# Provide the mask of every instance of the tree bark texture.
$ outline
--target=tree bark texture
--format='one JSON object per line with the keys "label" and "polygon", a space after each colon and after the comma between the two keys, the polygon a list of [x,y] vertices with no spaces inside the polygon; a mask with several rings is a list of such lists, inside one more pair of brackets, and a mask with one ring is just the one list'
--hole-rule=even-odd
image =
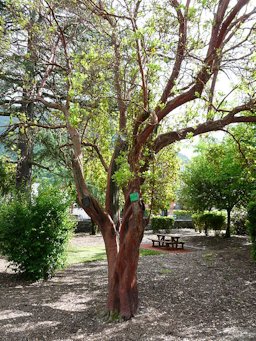
{"label": "tree bark texture", "polygon": [[227,209],[227,226],[225,236],[226,238],[230,238],[231,234],[230,232],[231,220],[231,210],[229,209]]}
{"label": "tree bark texture", "polygon": [[[33,133],[31,127],[22,127],[19,132],[18,143],[18,148],[20,152],[20,156],[18,161],[16,175],[16,188],[20,190],[21,189],[27,192],[31,191],[32,168],[33,150]],[[31,56],[25,67],[26,71],[26,74],[29,78],[26,85],[26,81],[24,81],[23,92],[23,97],[22,95],[24,101],[21,108],[21,112],[25,114],[27,122],[33,121],[35,113],[35,105],[31,97],[32,97],[33,89],[36,73],[37,55],[34,47],[34,43],[35,37],[32,28],[35,21],[35,12],[32,12],[30,19],[30,28],[28,28],[27,49],[27,54]]]}
{"label": "tree bark texture", "polygon": [[[25,129],[20,129],[18,139],[18,147],[20,154],[17,165],[16,172],[16,187],[18,190],[22,189],[26,191],[30,192],[31,188],[32,169],[33,149],[33,140],[30,126]],[[34,112],[34,103],[30,103],[22,108],[26,115],[27,119],[30,120],[33,118]]]}
{"label": "tree bark texture", "polygon": [[139,249],[144,230],[143,217],[143,211],[138,202],[132,203],[132,205],[130,218],[122,223],[120,232],[119,249],[116,255],[116,259],[114,263],[110,264],[109,269],[109,283],[108,302],[107,307],[110,315],[114,315],[117,313],[123,319],[127,320],[134,316],[137,310],[138,306],[137,270],[139,257]]}
{"label": "tree bark texture", "polygon": [[[139,257],[139,248],[144,233],[143,210],[139,202],[130,203],[128,194],[125,207],[123,214],[123,219],[118,232],[115,224],[110,214],[104,211],[97,202],[90,194],[86,186],[80,162],[75,157],[72,164],[78,196],[80,206],[90,215],[100,228],[104,241],[106,250],[108,265],[108,281],[109,285],[108,290],[107,310],[111,316],[117,315],[124,319],[129,319],[136,313],[138,306],[137,269]],[[130,192],[135,190],[133,188]]]}
{"label": "tree bark texture", "polygon": [[31,142],[24,133],[20,132],[19,135],[18,147],[20,152],[20,156],[17,164],[16,175],[16,188],[19,189],[25,189],[29,190],[31,186],[32,166],[32,156],[33,148]]}

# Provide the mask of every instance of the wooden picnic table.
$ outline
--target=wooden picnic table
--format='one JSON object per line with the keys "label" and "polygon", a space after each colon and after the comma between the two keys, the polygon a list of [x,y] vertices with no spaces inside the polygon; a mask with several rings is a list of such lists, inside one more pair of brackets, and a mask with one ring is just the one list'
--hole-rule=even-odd
{"label": "wooden picnic table", "polygon": [[154,247],[156,243],[159,246],[165,246],[174,248],[178,248],[179,244],[183,250],[184,246],[184,242],[180,241],[179,242],[180,236],[174,235],[161,234],[157,234],[157,238],[159,239],[151,239],[153,248]]}

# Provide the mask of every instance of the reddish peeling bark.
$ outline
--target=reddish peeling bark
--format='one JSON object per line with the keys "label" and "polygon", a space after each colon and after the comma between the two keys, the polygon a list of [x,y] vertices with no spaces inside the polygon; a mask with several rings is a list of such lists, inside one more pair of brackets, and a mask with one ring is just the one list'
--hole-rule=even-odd
{"label": "reddish peeling bark", "polygon": [[137,275],[137,269],[139,257],[139,249],[144,230],[143,221],[143,212],[138,202],[132,204],[132,213],[127,223],[125,220],[121,227],[119,251],[116,256],[116,260],[114,264],[110,264],[109,273],[110,273],[109,284],[109,288],[107,308],[111,316],[117,313],[123,319],[127,320],[134,316],[138,308],[138,298]]}
{"label": "reddish peeling bark", "polygon": [[138,303],[137,274],[138,252],[138,248],[132,247],[132,241],[126,241],[128,242],[122,245],[118,254],[113,274],[110,280],[109,287],[108,299],[107,308],[110,314],[111,315],[116,313],[124,319],[129,319],[134,316],[138,307]]}
{"label": "reddish peeling bark", "polygon": [[[100,228],[105,243],[108,265],[108,275],[109,283],[107,308],[110,314],[116,313],[125,319],[131,318],[136,312],[138,305],[137,270],[139,255],[139,247],[144,233],[143,210],[139,202],[131,203],[128,195],[133,192],[140,192],[140,187],[143,181],[140,177],[148,166],[148,161],[163,148],[177,141],[185,139],[192,133],[194,136],[221,129],[229,124],[239,122],[256,122],[255,115],[235,116],[243,111],[254,113],[256,104],[254,98],[244,104],[229,111],[219,108],[214,109],[220,112],[219,119],[209,120],[198,125],[158,134],[157,127],[171,112],[201,97],[207,84],[221,67],[221,62],[226,46],[229,52],[240,46],[241,42],[230,47],[226,45],[237,31],[240,24],[251,15],[253,11],[238,18],[239,11],[248,4],[249,0],[238,0],[234,5],[230,4],[230,0],[219,1],[216,5],[212,29],[209,39],[208,48],[204,57],[200,56],[202,63],[198,65],[199,69],[192,82],[175,94],[179,86],[173,91],[179,83],[184,71],[182,67],[191,51],[187,47],[187,35],[190,5],[190,0],[184,2],[185,6],[180,6],[179,0],[171,0],[170,3],[176,13],[179,27],[175,59],[166,84],[155,108],[151,108],[150,92],[148,86],[147,48],[137,24],[139,8],[142,1],[137,1],[133,10],[129,11],[129,17],[122,17],[128,20],[135,35],[135,50],[137,58],[137,71],[133,77],[124,75],[126,60],[122,61],[123,56],[122,45],[122,36],[119,36],[121,26],[117,22],[123,18],[110,12],[107,5],[102,2],[96,3],[91,2],[87,9],[93,16],[97,15],[101,22],[105,20],[112,31],[111,42],[114,54],[113,69],[115,95],[119,112],[119,126],[118,137],[110,164],[108,166],[95,143],[84,141],[86,126],[77,128],[70,123],[70,111],[71,99],[70,93],[72,82],[72,69],[69,44],[65,30],[65,26],[60,25],[52,7],[48,4],[50,12],[58,30],[58,39],[50,54],[49,65],[46,69],[36,98],[48,108],[62,111],[66,119],[66,126],[73,150],[72,166],[79,204]],[[97,199],[92,196],[87,187],[83,171],[83,154],[82,145],[94,148],[104,168],[108,175],[105,208],[101,207]],[[60,45],[62,47],[66,65],[61,69],[66,70],[66,101],[50,101],[47,94],[43,99],[43,91],[49,77],[54,71]],[[117,157],[123,152],[128,152],[128,163],[133,179],[127,189],[123,189],[126,200],[123,211],[122,222],[119,227],[119,206],[118,193],[120,189],[114,181],[113,176],[118,169]],[[131,116],[130,112],[136,103],[138,91],[138,78],[140,78],[141,97],[137,103],[140,113],[135,109],[133,126],[127,125],[127,118]],[[213,79],[212,90],[217,79]],[[132,96],[134,88],[136,97]],[[129,136],[130,141],[125,142]],[[129,116],[127,112],[129,107]]]}
{"label": "reddish peeling bark", "polygon": [[[119,235],[116,230],[116,226],[110,215],[102,209],[94,198],[90,196],[85,184],[81,167],[77,159],[73,159],[73,171],[77,189],[80,204],[84,209],[95,221],[99,226],[105,243],[108,265],[108,281],[109,285],[108,290],[107,310],[111,316],[117,315],[126,320],[134,316],[138,307],[137,269],[139,257],[139,249],[144,230],[143,217],[143,209],[139,202],[130,203],[129,194],[127,197],[123,215],[122,223],[119,230]],[[83,197],[89,198],[85,205]],[[137,190],[132,186],[129,192]]]}

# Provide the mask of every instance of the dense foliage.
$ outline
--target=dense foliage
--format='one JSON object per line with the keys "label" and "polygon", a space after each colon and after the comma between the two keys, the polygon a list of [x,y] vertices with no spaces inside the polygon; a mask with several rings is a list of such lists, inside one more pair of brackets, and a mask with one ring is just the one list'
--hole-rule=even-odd
{"label": "dense foliage", "polygon": [[7,195],[15,186],[15,165],[9,163],[7,158],[0,156],[0,195],[3,196]]}
{"label": "dense foliage", "polygon": [[202,232],[202,229],[205,233],[205,235],[208,235],[208,231],[210,230],[214,230],[215,232],[225,228],[225,224],[226,216],[218,212],[204,212],[202,213],[196,213],[192,215],[192,218],[194,226],[197,231]]}
{"label": "dense foliage", "polygon": [[15,270],[30,279],[36,280],[41,278],[46,279],[54,274],[56,270],[64,266],[66,245],[71,235],[72,229],[74,222],[70,217],[68,211],[68,202],[63,193],[52,187],[53,188],[46,188],[40,191],[38,196],[33,198],[32,202],[20,197],[15,197],[9,202],[1,206],[0,211],[0,252],[15,266]]}
{"label": "dense foliage", "polygon": [[174,224],[174,220],[172,217],[162,216],[155,216],[151,218],[151,227],[154,233],[161,231],[159,230],[164,230],[168,233],[173,228]]}
{"label": "dense foliage", "polygon": [[201,211],[208,210],[215,208],[227,211],[227,225],[226,236],[230,237],[230,215],[234,206],[246,205],[252,190],[253,183],[252,178],[248,176],[248,172],[243,160],[235,144],[231,141],[226,139],[221,143],[215,143],[213,142],[205,144],[199,147],[198,154],[187,166],[183,174],[183,186],[181,192],[181,199],[188,208]]}
{"label": "dense foliage", "polygon": [[[252,10],[253,0],[230,1],[223,0],[183,2],[166,0],[158,2],[145,0],[83,1],[30,0],[18,1],[2,1],[0,28],[1,51],[0,94],[1,112],[10,116],[10,124],[0,132],[0,140],[11,140],[16,148],[18,159],[17,184],[30,184],[32,167],[45,167],[35,156],[33,150],[40,131],[45,129],[54,131],[55,149],[59,154],[57,160],[73,174],[79,204],[99,226],[104,236],[109,268],[109,289],[108,310],[111,314],[117,311],[126,320],[135,314],[138,304],[137,280],[136,276],[140,245],[145,227],[143,202],[147,195],[143,188],[148,179],[152,186],[159,179],[164,200],[154,192],[155,203],[166,207],[166,199],[172,197],[173,187],[166,183],[167,170],[154,172],[153,165],[162,151],[176,142],[209,132],[219,130],[232,123],[256,122],[255,109],[255,39],[253,25],[256,13]],[[137,193],[142,200],[130,201],[130,193]],[[95,166],[95,173],[87,169]]]}
{"label": "dense foliage", "polygon": [[173,213],[175,219],[182,219],[187,220],[191,219],[192,212],[187,210],[174,210]]}
{"label": "dense foliage", "polygon": [[173,147],[169,147],[157,154],[154,159],[150,165],[149,169],[143,173],[145,180],[144,184],[142,186],[142,193],[145,203],[155,215],[161,210],[168,210],[171,202],[175,200],[176,196],[176,191],[178,180],[179,161],[177,157],[175,149]]}

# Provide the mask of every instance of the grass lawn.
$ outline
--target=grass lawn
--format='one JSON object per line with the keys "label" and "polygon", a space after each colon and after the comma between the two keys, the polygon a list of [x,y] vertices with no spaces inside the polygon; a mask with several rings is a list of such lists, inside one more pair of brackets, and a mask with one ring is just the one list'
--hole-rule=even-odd
{"label": "grass lawn", "polygon": [[[89,246],[81,247],[69,246],[68,251],[67,261],[67,265],[69,265],[79,263],[95,261],[104,260],[106,259],[106,255],[105,248],[104,246]],[[140,256],[157,255],[161,254],[160,253],[159,251],[143,249],[140,249]]]}

